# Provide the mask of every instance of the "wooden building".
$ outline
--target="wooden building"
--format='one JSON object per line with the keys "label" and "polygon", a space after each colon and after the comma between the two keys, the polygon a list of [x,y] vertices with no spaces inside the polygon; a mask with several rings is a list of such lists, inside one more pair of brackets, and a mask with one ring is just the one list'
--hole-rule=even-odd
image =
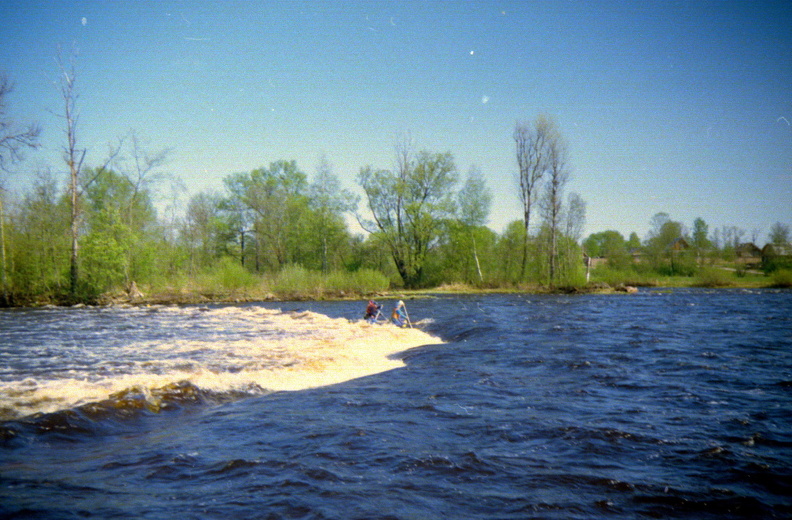
{"label": "wooden building", "polygon": [[749,242],[750,243],[740,243],[735,249],[735,262],[743,265],[747,267],[758,267],[762,262],[763,253],[761,249],[753,243]]}

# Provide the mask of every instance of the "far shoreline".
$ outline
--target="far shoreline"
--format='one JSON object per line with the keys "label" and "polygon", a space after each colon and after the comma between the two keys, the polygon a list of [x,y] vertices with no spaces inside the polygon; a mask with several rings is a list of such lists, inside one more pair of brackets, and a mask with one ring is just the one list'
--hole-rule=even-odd
{"label": "far shoreline", "polygon": [[687,284],[673,283],[668,284],[634,285],[620,284],[614,287],[601,283],[594,283],[579,287],[561,287],[553,288],[538,286],[511,288],[480,288],[459,284],[420,289],[396,289],[367,294],[339,293],[322,295],[293,293],[280,295],[271,293],[237,293],[211,294],[196,292],[158,292],[132,297],[123,292],[105,294],[91,301],[70,302],[47,299],[19,303],[4,308],[38,308],[50,306],[61,307],[96,307],[121,305],[142,306],[165,305],[196,305],[327,301],[357,301],[373,299],[385,300],[398,299],[412,300],[451,295],[508,295],[512,294],[533,295],[630,295],[651,290],[698,289],[719,290],[742,290],[790,289],[789,286],[772,284],[768,279],[768,283],[732,283],[720,286],[708,286],[692,283]]}

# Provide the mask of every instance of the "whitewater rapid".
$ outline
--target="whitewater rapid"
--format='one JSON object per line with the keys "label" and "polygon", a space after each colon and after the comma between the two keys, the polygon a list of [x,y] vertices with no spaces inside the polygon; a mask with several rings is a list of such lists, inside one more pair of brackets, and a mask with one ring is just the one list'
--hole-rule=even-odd
{"label": "whitewater rapid", "polygon": [[[416,328],[398,328],[389,324],[370,324],[360,320],[330,317],[310,311],[284,311],[259,307],[193,307],[156,306],[152,307],[116,307],[97,309],[51,309],[16,314],[16,322],[6,318],[0,333],[0,354],[9,361],[0,374],[0,417],[10,418],[39,413],[49,413],[105,401],[126,399],[132,394],[145,401],[148,408],[156,409],[164,396],[188,385],[213,394],[257,394],[276,391],[293,391],[335,384],[401,367],[404,363],[393,355],[416,346],[441,343],[439,339]],[[41,331],[35,344],[13,345],[14,330],[25,329],[25,319],[34,321]]]}

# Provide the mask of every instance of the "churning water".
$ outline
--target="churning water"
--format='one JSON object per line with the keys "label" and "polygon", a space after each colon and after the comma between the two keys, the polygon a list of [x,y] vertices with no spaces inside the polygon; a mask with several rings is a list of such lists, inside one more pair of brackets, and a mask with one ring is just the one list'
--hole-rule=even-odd
{"label": "churning water", "polygon": [[676,290],[623,295],[534,296],[506,295],[444,297],[407,301],[408,311],[420,330],[360,323],[364,301],[254,305],[13,310],[0,313],[0,517],[28,518],[267,519],[388,519],[789,518],[792,511],[792,291]]}

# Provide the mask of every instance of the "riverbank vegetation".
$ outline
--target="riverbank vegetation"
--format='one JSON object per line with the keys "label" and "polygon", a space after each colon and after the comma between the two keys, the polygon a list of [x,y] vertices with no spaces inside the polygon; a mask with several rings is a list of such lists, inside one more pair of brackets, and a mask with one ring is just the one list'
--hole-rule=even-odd
{"label": "riverbank vegetation", "polygon": [[[789,227],[778,222],[770,234],[774,255],[746,258],[741,253],[744,231],[729,226],[710,232],[702,218],[693,222],[691,231],[665,213],[654,215],[649,235],[642,240],[634,232],[626,239],[616,231],[597,232],[583,239],[586,205],[581,195],[566,192],[570,172],[567,145],[555,121],[545,116],[514,125],[516,175],[508,180],[517,186],[524,211],[499,234],[487,226],[492,199],[483,174],[475,166],[461,176],[452,153],[417,150],[408,138],[396,144],[394,169],[363,165],[357,178],[362,198],[343,188],[324,157],[311,177],[293,160],[278,160],[248,172],[228,173],[220,187],[193,194],[186,203],[181,203],[182,181],[167,174],[169,150],[150,150],[134,131],[117,142],[99,166],[83,166],[86,150],[77,143],[75,74],[61,64],[66,125],[64,155],[68,173],[59,179],[48,170],[38,171],[27,193],[15,194],[0,189],[0,305],[63,304],[127,300],[184,302],[214,300],[310,299],[356,297],[429,289],[476,291],[585,291],[630,286],[792,286]],[[0,125],[0,167],[4,172],[20,161],[23,149],[36,146],[39,129],[33,125],[19,133],[9,124]],[[8,81],[0,81],[0,106],[5,106]],[[350,230],[354,218],[365,232]]]}

